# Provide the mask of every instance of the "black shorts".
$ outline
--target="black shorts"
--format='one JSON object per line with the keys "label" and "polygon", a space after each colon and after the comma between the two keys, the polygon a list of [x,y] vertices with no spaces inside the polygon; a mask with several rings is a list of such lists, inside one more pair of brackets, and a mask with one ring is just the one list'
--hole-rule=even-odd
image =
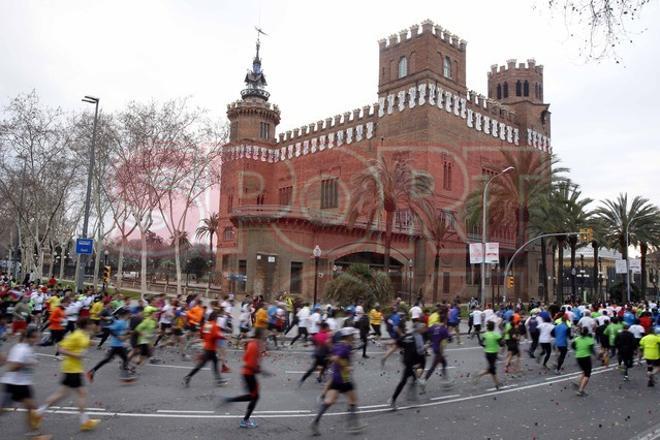
{"label": "black shorts", "polygon": [[240,326],[239,329],[241,334],[245,334],[249,332],[250,330],[250,328],[248,327]]}
{"label": "black shorts", "polygon": [[183,329],[179,328],[174,328],[172,332],[175,336],[182,336],[183,334]]}
{"label": "black shorts", "polygon": [[355,389],[353,384],[351,383],[353,382],[342,383],[338,383],[332,382],[329,389],[338,391],[341,394],[352,391]]}
{"label": "black shorts", "polygon": [[475,324],[474,327],[475,332],[480,332],[481,328],[481,324]]}
{"label": "black shorts", "polygon": [[485,353],[486,358],[488,363],[488,373],[492,375],[496,375],[496,362],[498,358],[498,354],[496,353]]}
{"label": "black shorts", "polygon": [[54,345],[60,342],[63,338],[65,333],[65,330],[51,330],[51,339]]}
{"label": "black shorts", "polygon": [[139,354],[144,357],[151,357],[151,348],[149,344],[139,344],[138,346]]}
{"label": "black shorts", "polygon": [[31,399],[33,396],[32,388],[28,385],[23,385],[5,384],[5,391],[7,395],[11,397],[12,401],[21,402],[27,399]]}
{"label": "black shorts", "polygon": [[33,315],[40,315],[42,312],[42,310],[32,310],[31,313]]}
{"label": "black shorts", "polygon": [[584,357],[582,358],[578,358],[576,359],[578,363],[579,366],[583,372],[585,377],[591,377],[592,367],[591,357]]}
{"label": "black shorts", "polygon": [[83,380],[82,373],[64,373],[61,384],[67,387],[74,389],[79,388],[84,386],[84,382]]}
{"label": "black shorts", "polygon": [[447,326],[450,327],[458,327],[459,325],[459,323],[457,322],[448,322]]}
{"label": "black shorts", "polygon": [[379,337],[381,337],[381,326],[380,324],[376,325],[377,324],[372,324],[371,327],[373,330],[375,335]]}
{"label": "black shorts", "polygon": [[186,326],[186,330],[187,330],[194,333],[199,332],[199,325],[190,324]]}
{"label": "black shorts", "polygon": [[646,359],[647,367],[651,368],[656,367],[660,367],[660,359],[652,360]]}
{"label": "black shorts", "polygon": [[510,339],[506,341],[507,350],[513,354],[514,355],[518,355],[520,354],[519,350],[519,346],[517,340],[511,339]]}
{"label": "black shorts", "polygon": [[166,323],[162,322],[164,323],[160,323],[160,327],[161,331],[166,331],[172,327],[172,324],[170,323]]}
{"label": "black shorts", "polygon": [[90,319],[91,323],[97,326],[100,326],[101,320],[99,319]]}

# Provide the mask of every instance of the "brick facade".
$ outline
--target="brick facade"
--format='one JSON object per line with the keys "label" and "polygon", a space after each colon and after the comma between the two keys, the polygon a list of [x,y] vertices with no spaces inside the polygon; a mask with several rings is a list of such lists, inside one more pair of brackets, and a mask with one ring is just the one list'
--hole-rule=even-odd
{"label": "brick facade", "polygon": [[[227,114],[232,128],[229,144],[224,148],[220,204],[221,226],[217,267],[222,271],[227,288],[267,296],[285,290],[311,297],[315,273],[312,250],[317,244],[321,249],[319,293],[326,281],[349,262],[366,260],[377,266],[383,251],[382,223],[368,232],[360,222],[353,228],[347,228],[344,221],[355,174],[363,170],[368,160],[383,156],[388,160],[407,159],[416,171],[428,173],[435,180],[435,207],[456,220],[456,234],[444,244],[441,260],[439,300],[476,295],[475,276],[466,272],[467,242],[479,240],[478,230],[467,228],[462,218],[465,199],[486,174],[502,169],[500,150],[533,146],[542,154],[550,153],[550,115],[541,95],[510,97],[497,99],[490,92],[499,83],[526,80],[542,87],[542,67],[532,63],[495,70],[488,74],[489,99],[468,89],[465,82],[467,42],[427,20],[379,42],[379,67],[378,102],[274,136],[280,109],[260,97],[248,97],[229,105]],[[399,291],[411,291],[431,301],[435,252],[433,246],[426,240],[419,224],[408,224],[405,211],[394,228],[392,277]],[[525,296],[537,297],[539,255],[530,254],[528,270],[522,276]],[[503,258],[514,249],[515,231],[491,226],[490,240],[500,242]],[[262,123],[270,124],[269,137],[263,138]]]}

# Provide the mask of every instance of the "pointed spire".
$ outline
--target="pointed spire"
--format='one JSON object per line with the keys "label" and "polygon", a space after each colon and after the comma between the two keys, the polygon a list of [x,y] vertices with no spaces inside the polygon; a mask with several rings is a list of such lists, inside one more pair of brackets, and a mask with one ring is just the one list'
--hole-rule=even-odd
{"label": "pointed spire", "polygon": [[269,93],[264,89],[267,85],[266,79],[261,67],[261,61],[259,53],[260,51],[260,34],[267,35],[264,31],[257,27],[256,28],[257,32],[256,49],[256,53],[253,60],[252,69],[246,74],[245,81],[247,88],[241,91],[241,95],[243,99],[253,97],[262,99],[267,101],[269,97]]}

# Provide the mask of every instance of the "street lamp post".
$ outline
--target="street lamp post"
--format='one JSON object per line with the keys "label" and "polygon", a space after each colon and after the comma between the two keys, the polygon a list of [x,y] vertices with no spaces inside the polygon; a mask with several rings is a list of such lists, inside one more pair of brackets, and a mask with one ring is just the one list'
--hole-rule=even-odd
{"label": "street lamp post", "polygon": [[626,247],[626,282],[627,298],[627,302],[630,303],[631,296],[630,275],[630,270],[629,257],[630,259],[629,250],[629,228],[630,224],[634,219],[626,223],[625,235]]}
{"label": "street lamp post", "polygon": [[319,267],[319,263],[322,252],[320,247],[317,244],[313,250],[313,254],[315,262],[315,266],[314,287],[313,303],[315,306],[317,302],[318,292],[318,283]]}
{"label": "street lamp post", "polygon": [[412,287],[413,281],[413,267],[414,263],[413,259],[409,259],[408,264],[409,290],[409,305],[411,306],[413,305],[412,300],[412,295],[413,285]]}
{"label": "street lamp post", "polygon": [[[92,186],[93,172],[95,161],[95,146],[97,126],[98,116],[98,108],[100,99],[95,97],[86,96],[81,100],[84,102],[94,104],[95,106],[94,122],[93,126],[92,141],[90,149],[88,170],[87,185],[85,200],[83,227],[82,234],[82,238],[87,238],[90,212],[91,192]],[[78,271],[78,276],[76,280],[76,290],[78,291],[82,290],[87,262],[87,254],[81,254],[79,266],[82,269]]]}
{"label": "street lamp post", "polygon": [[484,189],[482,203],[482,258],[480,270],[481,274],[480,287],[480,295],[482,307],[485,303],[486,291],[485,287],[486,265],[485,259],[486,257],[487,224],[487,210],[488,188],[490,183],[495,179],[505,174],[506,173],[515,169],[513,166],[509,166],[501,171],[501,172],[491,177],[485,184]]}

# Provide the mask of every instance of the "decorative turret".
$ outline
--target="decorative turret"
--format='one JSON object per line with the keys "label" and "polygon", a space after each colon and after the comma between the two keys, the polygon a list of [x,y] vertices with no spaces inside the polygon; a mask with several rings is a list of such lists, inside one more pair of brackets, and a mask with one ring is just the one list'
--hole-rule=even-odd
{"label": "decorative turret", "polygon": [[506,104],[523,101],[528,101],[536,104],[543,103],[543,65],[537,65],[534,59],[528,59],[526,63],[519,63],[514,59],[509,59],[505,65],[492,65],[489,73],[488,71],[488,94],[490,99],[496,100]]}
{"label": "decorative turret", "polygon": [[265,34],[257,28],[256,54],[253,60],[252,69],[248,71],[245,77],[246,88],[241,91],[242,99],[227,106],[227,115],[230,122],[230,142],[236,142],[246,140],[257,142],[261,144],[276,144],[275,136],[276,128],[280,121],[280,111],[277,106],[268,102],[270,95],[265,89],[267,82],[261,66],[260,51],[260,34]]}
{"label": "decorative turret", "polygon": [[261,62],[259,54],[260,46],[260,40],[259,35],[264,32],[257,28],[256,54],[253,60],[252,69],[246,74],[245,81],[247,88],[241,91],[241,97],[244,99],[253,97],[262,99],[266,101],[269,99],[270,94],[264,89],[267,85],[266,79],[261,67]]}

